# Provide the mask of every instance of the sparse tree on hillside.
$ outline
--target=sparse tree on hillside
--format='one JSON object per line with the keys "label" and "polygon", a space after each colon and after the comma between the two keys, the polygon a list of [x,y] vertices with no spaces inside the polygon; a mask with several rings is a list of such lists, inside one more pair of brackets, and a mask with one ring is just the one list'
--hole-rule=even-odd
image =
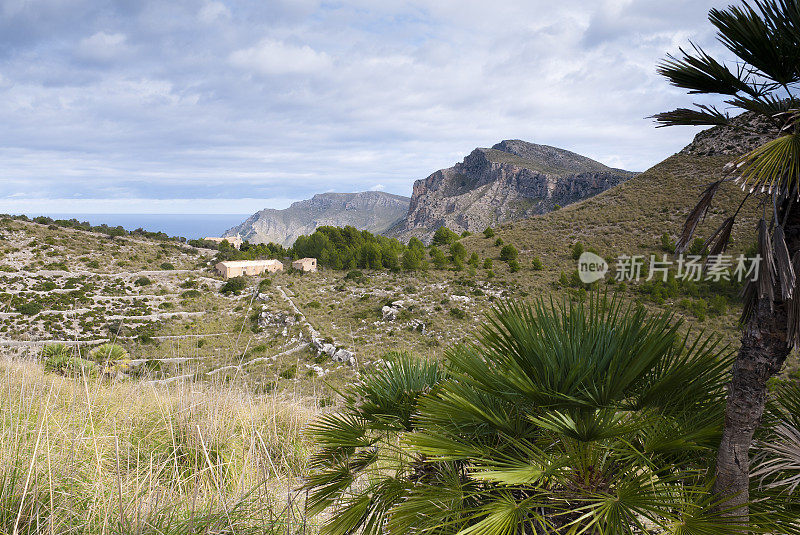
{"label": "sparse tree on hillside", "polygon": [[[800,89],[800,0],[753,0],[742,5],[710,10],[709,19],[716,28],[719,42],[734,55],[728,65],[713,57],[696,45],[664,60],[657,70],[675,86],[686,89],[691,94],[715,94],[727,96],[726,105],[748,112],[755,118],[773,126],[774,134],[766,143],[729,163],[726,177],[710,184],[689,216],[676,246],[677,252],[683,252],[691,242],[696,225],[707,213],[713,197],[724,181],[734,181],[745,191],[743,199],[753,195],[761,198],[765,216],[758,224],[759,253],[763,259],[758,279],[747,283],[744,294],[742,345],[733,368],[728,397],[724,431],[717,457],[715,490],[718,495],[730,498],[736,515],[747,515],[749,476],[748,451],[764,410],[767,380],[780,371],[788,354],[800,341],[800,299],[797,282],[800,258],[800,114],[797,93]],[[730,125],[731,117],[710,105],[697,105],[692,109],[681,108],[653,116],[660,126],[685,125]],[[735,219],[736,214],[726,219],[705,243],[711,254],[723,253],[728,242]]]}
{"label": "sparse tree on hillside", "polygon": [[448,245],[453,243],[457,241],[459,237],[456,233],[444,226],[440,226],[436,231],[432,239],[432,245]]}

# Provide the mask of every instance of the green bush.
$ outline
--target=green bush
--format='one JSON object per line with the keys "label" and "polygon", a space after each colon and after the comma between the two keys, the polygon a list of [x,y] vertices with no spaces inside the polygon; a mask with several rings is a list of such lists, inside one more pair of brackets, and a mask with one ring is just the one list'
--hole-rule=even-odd
{"label": "green bush", "polygon": [[467,315],[465,311],[459,308],[455,307],[454,307],[450,309],[449,314],[453,317],[454,317],[458,319],[464,319],[468,316]]}
{"label": "green bush", "polygon": [[494,231],[491,227],[487,227],[483,232],[484,237],[488,239],[494,237],[495,233]]}
{"label": "green bush", "polygon": [[78,352],[77,348],[71,348],[63,344],[52,344],[44,347],[41,355],[43,359],[45,370],[66,375],[80,372],[90,374],[94,373],[98,370],[98,366],[93,362],[81,358]]}
{"label": "green bush", "polygon": [[202,295],[200,291],[195,289],[191,289],[185,291],[181,293],[181,297],[186,298],[196,298],[201,296]]}
{"label": "green bush", "polygon": [[247,280],[243,277],[234,277],[226,281],[220,289],[220,293],[224,295],[237,295],[247,288]]}
{"label": "green bush", "polygon": [[578,242],[573,245],[572,249],[571,254],[573,260],[578,260],[580,256],[584,253],[584,247],[581,242]]}
{"label": "green bush", "polygon": [[350,280],[358,282],[363,280],[365,278],[363,272],[359,270],[351,270],[345,275],[344,279],[346,280]]}
{"label": "green bush", "polygon": [[492,269],[493,265],[493,260],[490,258],[486,258],[483,263],[483,268],[486,269]]}
{"label": "green bush", "polygon": [[151,279],[145,276],[141,276],[134,281],[134,285],[137,286],[141,287],[151,285],[152,283]]}
{"label": "green bush", "polygon": [[447,260],[444,254],[439,248],[435,247],[431,247],[430,252],[430,256],[434,265],[438,269],[444,269],[447,264]]}
{"label": "green bush", "polygon": [[676,248],[676,244],[670,237],[668,233],[664,233],[661,237],[661,246],[664,251],[670,253],[675,253]]}
{"label": "green bush", "polygon": [[499,247],[503,245],[504,243],[503,239],[501,238],[497,238],[495,241],[494,245],[497,247]]}
{"label": "green bush", "polygon": [[159,265],[162,270],[174,270],[175,268],[176,267],[172,264],[168,262],[165,262]]}
{"label": "green bush", "polygon": [[519,251],[512,245],[510,244],[503,247],[500,252],[500,258],[502,261],[509,262],[513,260],[516,261],[518,257]]}
{"label": "green bush", "polygon": [[279,377],[285,379],[290,380],[295,378],[297,374],[297,364],[292,364],[287,368],[283,370],[279,373]]}
{"label": "green bush", "polygon": [[691,244],[687,251],[689,255],[696,255],[703,256],[707,254],[707,249],[705,246],[705,241],[701,238],[695,238]]}
{"label": "green bush", "polygon": [[520,268],[520,266],[516,259],[512,259],[508,261],[509,268],[511,273],[518,272]]}
{"label": "green bush", "polygon": [[24,315],[29,316],[33,316],[37,314],[41,311],[43,307],[40,303],[33,301],[20,304],[15,307],[16,311]]}
{"label": "green bush", "polygon": [[455,242],[459,239],[459,235],[454,232],[446,227],[441,225],[436,231],[433,236],[432,240],[432,244],[438,246],[443,245],[447,245],[451,244]]}
{"label": "green bush", "polygon": [[258,288],[260,291],[264,291],[270,287],[272,283],[271,279],[267,278],[263,278],[259,283]]}
{"label": "green bush", "polygon": [[455,242],[450,246],[449,251],[452,258],[454,262],[463,263],[466,259],[467,251],[463,244],[459,242]]}
{"label": "green bush", "polygon": [[543,270],[543,266],[542,262],[538,257],[534,257],[532,260],[532,269],[535,271],[539,271]]}
{"label": "green bush", "polygon": [[471,266],[477,268],[480,264],[480,259],[477,253],[473,252],[470,256],[470,257],[467,263]]}

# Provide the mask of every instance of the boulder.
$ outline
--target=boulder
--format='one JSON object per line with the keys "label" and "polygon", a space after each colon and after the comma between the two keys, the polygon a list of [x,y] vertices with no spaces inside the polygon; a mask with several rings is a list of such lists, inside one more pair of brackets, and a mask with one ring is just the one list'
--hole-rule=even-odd
{"label": "boulder", "polygon": [[394,321],[397,317],[399,310],[395,308],[388,306],[382,306],[382,319],[385,321]]}
{"label": "boulder", "polygon": [[338,349],[332,357],[335,362],[339,362],[348,363],[353,359],[354,361],[354,354],[348,350],[342,349]]}

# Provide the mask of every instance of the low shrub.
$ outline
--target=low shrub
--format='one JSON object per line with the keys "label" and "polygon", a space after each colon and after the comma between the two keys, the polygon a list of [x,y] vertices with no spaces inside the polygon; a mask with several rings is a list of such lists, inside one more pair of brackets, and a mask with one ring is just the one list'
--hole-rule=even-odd
{"label": "low shrub", "polygon": [[247,287],[247,283],[245,277],[233,277],[227,281],[220,289],[220,293],[224,295],[237,295],[241,293]]}

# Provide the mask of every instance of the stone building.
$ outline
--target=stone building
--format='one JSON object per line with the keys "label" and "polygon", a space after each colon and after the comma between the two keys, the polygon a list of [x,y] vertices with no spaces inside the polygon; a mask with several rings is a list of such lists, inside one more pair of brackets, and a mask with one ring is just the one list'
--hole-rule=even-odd
{"label": "stone building", "polygon": [[266,272],[272,273],[283,270],[283,263],[278,260],[271,259],[269,260],[255,260],[233,261],[226,261],[220,262],[215,265],[215,269],[226,279],[233,277],[249,275],[257,275]]}
{"label": "stone building", "polygon": [[309,272],[313,272],[317,271],[317,258],[303,258],[292,262],[292,267],[298,271]]}
{"label": "stone building", "polygon": [[203,241],[208,241],[213,242],[219,244],[223,241],[227,241],[230,245],[237,249],[240,249],[243,241],[238,235],[234,237],[207,237],[203,238]]}

